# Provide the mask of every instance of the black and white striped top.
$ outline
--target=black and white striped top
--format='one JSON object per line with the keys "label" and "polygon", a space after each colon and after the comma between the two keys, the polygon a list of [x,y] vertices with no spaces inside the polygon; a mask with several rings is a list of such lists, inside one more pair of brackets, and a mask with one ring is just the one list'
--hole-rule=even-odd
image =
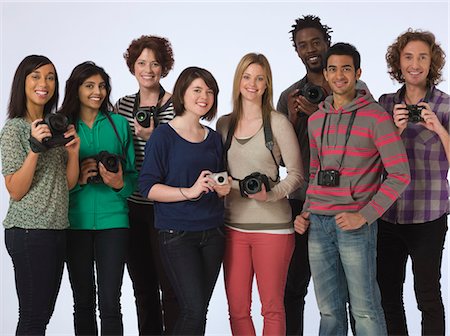
{"label": "black and white striped top", "polygon": [[[136,94],[128,95],[119,99],[114,107],[114,111],[120,114],[126,118],[130,126],[133,136],[136,160],[136,168],[139,173],[144,159],[144,152],[146,141],[135,135],[134,122],[134,111],[133,111],[136,98]],[[158,118],[160,123],[167,123],[174,118],[174,111],[171,97],[166,103],[159,108]],[[128,199],[133,202],[143,204],[151,204],[153,202],[143,197],[136,190]]]}

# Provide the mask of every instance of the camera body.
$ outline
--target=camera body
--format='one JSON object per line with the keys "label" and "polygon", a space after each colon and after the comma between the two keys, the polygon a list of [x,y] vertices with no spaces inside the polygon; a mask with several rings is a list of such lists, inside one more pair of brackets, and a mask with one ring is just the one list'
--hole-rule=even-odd
{"label": "camera body", "polygon": [[[95,156],[91,157],[96,160],[97,166],[97,171],[99,170],[98,166],[100,162],[102,163],[107,170],[111,172],[116,173],[119,171],[120,157],[118,155],[110,153],[107,151],[102,151]],[[95,176],[90,176],[87,181],[87,183],[91,183],[96,184],[103,183],[103,179],[99,173]]]}
{"label": "camera body", "polygon": [[209,175],[208,176],[214,180],[217,185],[224,185],[228,183],[228,174],[225,170],[225,172],[213,173]]}
{"label": "camera body", "polygon": [[151,121],[153,119],[155,128],[158,124],[157,112],[157,107],[155,106],[151,106],[149,107],[140,107],[135,113],[135,118],[138,123],[143,127],[146,128],[150,127]]}
{"label": "camera body", "polygon": [[318,173],[318,186],[334,187],[339,186],[339,182],[340,172],[336,170],[319,170]]}
{"label": "camera body", "polygon": [[413,105],[406,105],[406,109],[408,112],[408,121],[413,123],[417,123],[423,121],[425,120],[421,117],[421,113],[424,108],[423,106]]}
{"label": "camera body", "polygon": [[256,194],[262,190],[262,185],[264,185],[267,192],[271,190],[268,177],[264,174],[258,172],[254,172],[243,179],[239,181],[239,185],[240,191],[242,197],[246,197],[251,194]]}
{"label": "camera body", "polygon": [[324,89],[320,86],[318,86],[308,82],[299,90],[299,95],[300,95],[304,96],[307,100],[313,104],[317,104],[324,100],[327,96],[327,95]]}
{"label": "camera body", "polygon": [[42,139],[42,143],[47,149],[56,147],[63,146],[69,142],[74,139],[74,135],[67,138],[64,137],[64,133],[66,132],[69,125],[69,121],[67,117],[60,113],[49,113],[45,115],[44,120],[37,123],[37,125],[42,124],[46,124],[49,128],[52,134],[52,137],[47,137]]}

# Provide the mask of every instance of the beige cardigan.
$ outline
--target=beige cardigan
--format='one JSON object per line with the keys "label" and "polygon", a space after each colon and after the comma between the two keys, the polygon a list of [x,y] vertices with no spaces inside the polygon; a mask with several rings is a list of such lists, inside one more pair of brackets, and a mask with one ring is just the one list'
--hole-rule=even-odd
{"label": "beige cardigan", "polygon": [[[232,190],[225,200],[225,224],[238,229],[253,231],[271,231],[293,229],[291,211],[287,196],[304,183],[300,151],[296,135],[290,121],[282,114],[273,110],[271,114],[271,122],[274,144],[273,153],[277,162],[280,162],[282,157],[288,175],[278,183],[271,182],[271,190],[268,194],[267,202],[262,202],[252,199],[241,197],[238,181],[233,181]],[[254,172],[260,172],[275,180],[277,176],[278,167],[274,163],[271,153],[265,146],[264,132],[262,127],[254,136],[242,145],[233,137],[228,153],[228,173],[236,179],[242,179]],[[217,123],[217,130],[225,143],[229,126],[230,114],[220,118]]]}

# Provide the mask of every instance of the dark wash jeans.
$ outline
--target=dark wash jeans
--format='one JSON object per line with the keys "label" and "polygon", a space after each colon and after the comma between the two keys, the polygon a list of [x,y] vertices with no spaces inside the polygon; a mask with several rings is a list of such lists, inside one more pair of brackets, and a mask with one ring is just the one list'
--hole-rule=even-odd
{"label": "dark wash jeans", "polygon": [[394,224],[379,220],[377,266],[378,278],[387,325],[389,335],[408,335],[403,299],[403,286],[405,279],[406,265],[408,256],[411,256],[414,281],[414,289],[419,309],[422,313],[422,335],[445,335],[445,329],[444,308],[442,300],[440,283],[442,255],[447,228],[447,214],[435,220],[421,224]]}
{"label": "dark wash jeans", "polygon": [[[74,302],[74,317],[75,335],[98,335],[96,317],[96,297],[98,292],[98,300],[101,324],[101,335],[123,335],[123,326],[120,302],[121,289],[128,243],[128,229],[110,229],[106,230],[68,230],[67,239],[67,263],[70,282],[72,287]],[[97,278],[95,280],[94,267]]]}
{"label": "dark wash jeans", "polygon": [[224,228],[220,227],[208,230],[195,232],[167,230],[159,230],[160,251],[164,267],[177,297],[180,308],[180,312],[172,335],[204,335],[205,331],[207,310],[220,269],[224,254],[225,240]]}
{"label": "dark wash jeans", "polygon": [[66,230],[51,230],[31,229],[11,228],[5,230],[5,242],[7,250],[12,259],[15,275],[16,288],[19,302],[19,319],[15,335],[45,335],[45,330],[53,312],[60,285],[63,272],[66,243]]}
{"label": "dark wash jeans", "polygon": [[128,250],[127,265],[128,272],[133,285],[137,311],[139,335],[143,336],[154,335],[169,334],[172,332],[178,316],[178,305],[175,294],[163,267],[159,251],[158,232],[154,227],[154,209],[152,205],[148,204],[141,204],[129,201],[128,200],[130,229],[129,230],[130,238]]}
{"label": "dark wash jeans", "polygon": [[[308,257],[308,231],[301,235],[295,232],[295,247],[290,264],[287,277],[284,300],[286,319],[286,335],[303,335],[304,325],[304,316],[305,298],[310,280],[311,274]],[[289,200],[292,210],[293,221],[296,216],[300,214],[303,206],[303,201],[295,199],[291,199]]]}

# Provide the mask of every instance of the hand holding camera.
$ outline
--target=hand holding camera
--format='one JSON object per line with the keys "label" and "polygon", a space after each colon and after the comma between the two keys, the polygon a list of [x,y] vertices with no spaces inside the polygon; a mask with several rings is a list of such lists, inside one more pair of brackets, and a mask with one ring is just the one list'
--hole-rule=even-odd
{"label": "hand holding camera", "polygon": [[67,130],[64,134],[65,139],[66,138],[70,138],[70,137],[74,138],[65,145],[66,149],[70,156],[71,155],[76,155],[78,156],[80,144],[80,139],[77,134],[76,131],[75,127],[73,125],[69,125],[68,129]]}
{"label": "hand holding camera", "polygon": [[98,171],[97,162],[93,157],[85,159],[80,163],[80,170],[79,175],[78,184],[83,185],[90,183],[93,179],[97,179]]}
{"label": "hand holding camera", "polygon": [[117,172],[113,171],[111,171],[106,167],[102,161],[98,162],[99,173],[104,183],[110,187],[116,190],[118,190],[122,189],[124,185],[122,167],[120,160],[118,160],[118,168]]}
{"label": "hand holding camera", "polygon": [[121,189],[123,186],[122,165],[121,167],[120,156],[102,150],[100,153],[92,157],[84,159],[81,163],[80,169],[79,184],[85,184],[89,183],[96,184],[103,183],[115,189]]}
{"label": "hand holding camera", "polygon": [[155,127],[159,124],[158,115],[158,108],[155,106],[151,106],[149,107],[141,107],[136,111],[134,115],[135,119],[134,120],[135,134],[139,137],[145,140],[149,139]]}
{"label": "hand holding camera", "polygon": [[259,201],[265,201],[267,198],[267,192],[271,190],[270,186],[269,179],[266,175],[258,172],[254,172],[243,179],[239,181],[239,185],[241,196],[250,198],[255,199]]}
{"label": "hand holding camera", "polygon": [[29,140],[32,151],[37,153],[46,151],[48,149],[66,145],[76,137],[74,135],[64,136],[69,126],[69,120],[65,115],[56,113],[49,113],[45,115],[44,119],[35,120],[32,125],[31,135]]}
{"label": "hand holding camera", "polygon": [[152,120],[150,126],[151,127],[146,128],[141,126],[135,118],[133,122],[134,126],[134,134],[145,141],[147,141],[150,137],[152,133],[154,130],[154,124]]}
{"label": "hand holding camera", "polygon": [[223,197],[227,195],[231,190],[232,179],[228,174],[226,171],[225,172],[213,173],[206,175],[213,181],[211,181],[214,191],[217,193],[219,197]]}
{"label": "hand holding camera", "polygon": [[34,121],[33,121],[31,125],[31,136],[39,142],[42,143],[44,138],[50,138],[52,135],[50,129],[47,124],[43,123],[43,119],[38,119]]}

